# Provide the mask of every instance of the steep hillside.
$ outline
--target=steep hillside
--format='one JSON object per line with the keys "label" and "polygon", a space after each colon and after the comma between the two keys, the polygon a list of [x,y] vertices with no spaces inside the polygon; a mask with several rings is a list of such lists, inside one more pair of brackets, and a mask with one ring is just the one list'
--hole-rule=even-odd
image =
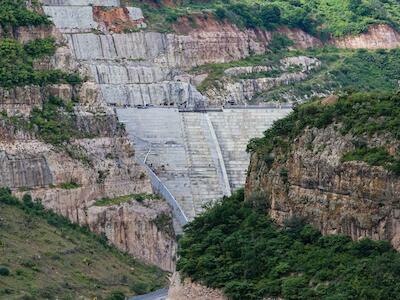
{"label": "steep hillside", "polygon": [[275,123],[271,129],[266,131],[264,138],[254,140],[248,145],[252,155],[246,186],[247,199],[261,198],[266,212],[279,224],[283,224],[285,220],[294,215],[304,218],[325,233],[338,233],[350,236],[354,239],[365,237],[390,241],[397,250],[400,246],[399,220],[397,212],[399,204],[400,187],[399,126],[400,118],[398,104],[400,100],[399,95],[370,94],[355,94],[339,98],[331,97],[322,101],[316,101],[297,107],[290,116]]}
{"label": "steep hillside", "polygon": [[174,237],[151,221],[158,216],[171,215],[166,203],[159,201],[148,209],[137,209],[128,202],[117,209],[111,205],[100,208],[93,206],[98,199],[152,193],[150,181],[144,169],[135,160],[135,153],[123,127],[119,122],[113,110],[107,106],[96,83],[91,81],[89,71],[74,59],[63,36],[55,29],[49,18],[43,16],[42,8],[36,3],[27,5],[22,1],[0,1],[0,23],[1,27],[0,44],[0,146],[0,186],[9,188],[18,195],[28,192],[35,198],[41,198],[45,207],[50,208],[79,224],[88,226],[97,232],[104,232],[119,248],[171,272],[175,268],[173,259],[175,252]]}
{"label": "steep hillside", "polygon": [[141,7],[150,25],[150,29],[157,30],[177,30],[180,22],[188,22],[196,25],[195,17],[203,14],[212,16],[221,21],[228,21],[242,28],[259,28],[269,30],[282,26],[298,28],[323,39],[328,39],[332,37],[340,37],[350,34],[357,34],[368,31],[369,26],[376,24],[387,24],[395,28],[399,28],[400,22],[400,6],[397,1],[393,0],[388,1],[354,0],[339,1],[335,0],[324,1],[318,0],[307,1],[303,0],[295,1],[281,1],[277,0],[265,2],[256,0],[236,1],[221,1],[217,0],[199,1],[181,0],[175,1],[148,1],[124,0],[123,4]]}
{"label": "steep hillside", "polygon": [[[335,235],[321,236],[319,231],[295,218],[288,219],[283,228],[276,225],[263,211],[265,198],[258,198],[258,202],[244,200],[243,190],[230,197],[222,200],[188,225],[185,234],[180,241],[180,259],[177,266],[185,280],[183,284],[178,281],[172,286],[171,295],[173,300],[194,299],[242,300],[261,299],[399,299],[398,291],[400,287],[396,279],[399,275],[400,254],[392,249],[387,242],[376,242],[366,239],[356,242],[343,235]],[[210,287],[202,289],[199,284]]]}
{"label": "steep hillside", "polygon": [[74,225],[64,218],[44,209],[39,202],[32,202],[30,197],[25,196],[23,203],[11,196],[7,190],[0,188],[0,299],[78,299],[79,297],[103,299],[119,299],[110,296],[120,294],[131,295],[144,293],[162,287],[166,282],[165,274],[159,269],[142,264],[131,257],[121,253],[114,247],[108,246],[105,238],[90,233],[88,229]]}

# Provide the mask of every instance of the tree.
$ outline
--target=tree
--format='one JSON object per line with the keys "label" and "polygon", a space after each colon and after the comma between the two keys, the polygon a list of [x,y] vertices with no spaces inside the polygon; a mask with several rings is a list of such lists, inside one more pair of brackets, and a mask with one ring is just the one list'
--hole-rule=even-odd
{"label": "tree", "polygon": [[264,26],[268,27],[272,25],[276,25],[281,23],[281,12],[279,8],[277,6],[273,5],[267,5],[269,6],[264,6],[261,8],[260,17]]}

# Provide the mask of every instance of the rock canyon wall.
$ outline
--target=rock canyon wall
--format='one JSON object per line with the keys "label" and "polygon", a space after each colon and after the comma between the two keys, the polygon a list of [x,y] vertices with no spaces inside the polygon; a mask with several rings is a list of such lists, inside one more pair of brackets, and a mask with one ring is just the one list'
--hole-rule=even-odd
{"label": "rock canyon wall", "polygon": [[[163,202],[141,204],[133,200],[121,206],[111,205],[99,208],[93,205],[96,200],[134,194],[152,194],[152,187],[145,169],[136,162],[133,147],[113,110],[106,105],[98,85],[90,80],[90,70],[75,59],[67,44],[67,40],[55,27],[29,28],[19,27],[12,36],[22,42],[49,37],[54,38],[59,47],[53,57],[40,61],[40,69],[57,69],[80,73],[81,77],[89,79],[78,85],[61,84],[42,87],[36,86],[25,86],[8,89],[2,88],[0,92],[0,109],[6,113],[7,117],[3,117],[0,132],[0,185],[11,188],[19,197],[28,192],[35,198],[40,198],[45,206],[68,217],[71,221],[88,226],[96,232],[105,234],[110,241],[120,248],[149,263],[154,264],[168,271],[174,271],[175,243],[175,236],[154,222],[160,216],[172,217],[169,207]],[[23,117],[28,122],[33,110],[43,108],[49,96],[56,96],[66,102],[73,100],[77,103],[73,107],[74,129],[79,133],[79,137],[58,145],[47,142],[36,132],[20,126],[14,121]],[[52,1],[57,6],[60,2]]]}
{"label": "rock canyon wall", "polygon": [[[396,249],[400,249],[399,211],[400,181],[399,177],[383,168],[376,166],[370,166],[364,162],[345,162],[341,159],[345,153],[354,150],[354,137],[350,134],[343,136],[332,125],[324,129],[308,129],[296,139],[285,163],[275,163],[271,166],[259,155],[253,153],[246,185],[246,193],[248,198],[257,193],[262,194],[269,209],[270,216],[279,224],[283,224],[285,220],[294,215],[302,217],[325,234],[344,234],[350,236],[355,240],[366,237],[377,240],[389,240]],[[375,136],[368,140],[369,147],[383,147],[392,149],[392,153],[398,149],[398,144],[388,137],[381,137]],[[282,175],[283,169],[287,177]],[[392,140],[391,145],[386,142]]]}

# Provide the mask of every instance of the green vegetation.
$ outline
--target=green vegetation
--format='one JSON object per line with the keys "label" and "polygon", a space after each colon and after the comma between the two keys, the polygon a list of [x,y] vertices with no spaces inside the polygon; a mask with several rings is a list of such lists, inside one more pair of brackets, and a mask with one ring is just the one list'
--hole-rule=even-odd
{"label": "green vegetation", "polygon": [[73,189],[80,188],[78,187],[82,186],[77,183],[73,181],[69,181],[71,182],[62,183],[60,184],[60,188],[65,189],[69,189],[67,190]]}
{"label": "green vegetation", "polygon": [[160,214],[152,221],[156,226],[158,230],[165,233],[169,235],[170,237],[175,238],[175,231],[173,225],[173,221],[171,215],[168,214],[163,212],[163,213]]}
{"label": "green vegetation", "polygon": [[29,42],[24,45],[24,49],[27,55],[28,55],[32,58],[40,58],[54,55],[56,50],[56,47],[54,38],[49,38],[41,39],[37,39]]}
{"label": "green vegetation", "polygon": [[81,80],[77,74],[69,74],[59,70],[34,70],[33,63],[35,59],[53,55],[56,48],[53,39],[38,40],[27,43],[25,46],[13,39],[4,39],[0,40],[0,87],[11,88],[16,86],[31,85],[38,85],[43,86],[49,84],[64,83],[77,84],[81,82]]}
{"label": "green vegetation", "polygon": [[90,232],[88,228],[79,226],[71,223],[66,218],[44,209],[39,201],[33,201],[28,195],[24,196],[22,202],[11,195],[9,190],[0,188],[0,272],[5,275],[0,275],[0,299],[77,299],[81,297],[91,299],[117,299],[116,295],[130,296],[139,292],[144,293],[157,289],[165,285],[167,281],[164,273],[155,267],[148,266],[119,251],[114,247],[109,245],[104,237]]}
{"label": "green vegetation", "polygon": [[156,1],[154,5],[138,0],[124,0],[125,5],[132,5],[141,7],[149,24],[151,29],[166,30],[171,30],[173,24],[177,22],[180,17],[186,16],[194,28],[196,26],[195,17],[200,16],[206,18],[211,14],[218,20],[222,21],[226,20],[241,27],[254,28],[258,27],[269,30],[273,30],[279,26],[286,26],[300,28],[312,34],[324,39],[330,36],[340,37],[349,34],[356,34],[366,31],[371,24],[388,24],[399,29],[400,19],[400,3],[395,0],[293,0],[289,1],[277,0],[266,1],[258,0],[219,0],[197,1],[188,0],[176,1],[172,4],[166,5],[161,1]]}
{"label": "green vegetation", "polygon": [[357,93],[340,97],[336,103],[329,105],[323,105],[317,100],[299,106],[294,109],[294,112],[287,117],[275,122],[271,129],[266,131],[263,138],[256,139],[252,139],[248,146],[248,151],[257,152],[260,156],[269,166],[275,161],[285,161],[290,150],[290,146],[293,140],[302,133],[305,128],[323,128],[334,123],[339,131],[343,134],[351,133],[354,137],[355,151],[345,155],[344,160],[362,160],[374,165],[381,165],[399,174],[398,170],[400,165],[398,155],[394,158],[382,149],[376,148],[368,148],[366,143],[363,143],[357,140],[376,134],[381,135],[389,134],[393,139],[400,140],[400,94],[370,93]]}
{"label": "green vegetation", "polygon": [[133,194],[122,196],[121,196],[114,198],[103,198],[96,201],[95,205],[98,206],[109,206],[122,204],[126,202],[130,202],[136,200],[134,201],[142,202],[147,199],[153,200],[154,199],[160,199],[158,195],[141,193],[142,194]]}
{"label": "green vegetation", "polygon": [[27,127],[37,133],[41,139],[48,143],[55,145],[59,145],[67,143],[71,141],[71,139],[84,138],[89,138],[91,136],[79,130],[76,125],[74,110],[73,111],[74,102],[69,102],[65,103],[62,99],[51,96],[43,104],[42,109],[37,108],[33,109]]}
{"label": "green vegetation", "polygon": [[275,53],[286,49],[289,47],[294,45],[294,42],[291,40],[286,36],[282,34],[276,33],[274,33],[270,42],[268,45],[268,47],[271,51]]}
{"label": "green vegetation", "polygon": [[386,149],[382,147],[374,147],[370,148],[365,145],[359,146],[353,151],[347,153],[343,156],[342,161],[346,162],[347,161],[363,161],[367,163],[372,166],[382,166],[400,176],[400,159],[398,158],[396,159],[392,154],[391,156]]}
{"label": "green vegetation", "polygon": [[4,267],[0,267],[0,276],[9,276],[10,274],[10,272],[8,268]]}
{"label": "green vegetation", "polygon": [[[13,27],[24,26],[33,26],[48,25],[52,24],[48,17],[39,14],[32,9],[28,9],[26,5],[26,1],[22,0],[0,0],[0,24],[3,30],[9,30]],[[33,6],[37,6],[37,1],[32,1]]]}
{"label": "green vegetation", "polygon": [[400,275],[400,256],[386,241],[373,241],[366,239],[356,242],[351,241],[348,237],[337,235],[321,236],[320,232],[309,225],[305,225],[301,219],[294,217],[286,222],[284,228],[278,228],[263,211],[257,210],[249,202],[244,201],[243,189],[229,198],[224,199],[198,217],[185,228],[185,234],[180,240],[178,270],[185,276],[213,288],[219,288],[232,300],[248,300],[280,297],[284,299],[331,299],[399,299],[400,285],[397,279]]}
{"label": "green vegetation", "polygon": [[320,69],[312,71],[307,79],[301,82],[286,86],[280,86],[257,96],[253,101],[282,101],[283,97],[289,100],[302,99],[307,99],[313,95],[321,93],[324,94],[346,90],[362,92],[381,91],[394,92],[399,89],[399,85],[400,75],[397,71],[400,66],[400,49],[371,51],[363,50],[342,50],[326,47],[328,48],[317,49],[302,51],[292,51],[287,53],[286,56],[304,55],[317,58],[323,63]]}

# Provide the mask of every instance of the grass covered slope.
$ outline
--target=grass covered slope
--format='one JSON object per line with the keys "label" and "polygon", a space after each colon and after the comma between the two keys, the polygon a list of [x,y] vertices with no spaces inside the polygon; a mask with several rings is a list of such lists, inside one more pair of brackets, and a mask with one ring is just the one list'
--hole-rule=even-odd
{"label": "grass covered slope", "polygon": [[335,235],[323,236],[309,225],[305,225],[298,219],[288,220],[283,228],[278,228],[264,213],[257,210],[244,200],[243,190],[230,197],[224,199],[198,217],[186,227],[185,234],[180,241],[179,259],[177,268],[183,275],[210,287],[222,289],[229,299],[237,300],[260,299],[267,297],[281,297],[286,300],[297,299],[399,299],[400,285],[398,281],[400,274],[400,254],[393,250],[386,241],[375,242],[367,239],[356,242],[351,241],[348,237]]}
{"label": "grass covered slope", "polygon": [[[307,128],[324,128],[333,124],[342,135],[351,134],[353,138],[354,151],[347,153],[342,157],[343,162],[355,160],[364,161],[373,166],[382,166],[396,174],[400,175],[400,154],[398,150],[394,153],[389,153],[390,148],[399,143],[400,139],[400,94],[370,93],[356,93],[351,95],[343,96],[333,103],[328,105],[316,100],[296,107],[293,113],[283,119],[276,121],[272,127],[264,133],[264,137],[251,140],[248,146],[248,151],[257,153],[269,166],[276,162],[285,162],[291,149],[294,140]],[[380,137],[385,141],[379,148],[370,145],[371,136]]]}
{"label": "grass covered slope", "polygon": [[179,17],[186,16],[190,18],[195,15],[212,13],[216,18],[222,21],[226,20],[241,27],[253,28],[257,27],[269,30],[274,29],[278,26],[286,26],[300,28],[312,34],[322,38],[339,37],[350,34],[357,34],[366,31],[371,24],[388,24],[396,28],[400,28],[400,3],[395,0],[294,0],[290,1],[274,0],[269,1],[255,0],[235,0],[225,1],[219,0],[197,1],[188,0],[176,1],[158,1],[124,0],[124,4],[142,7],[151,29],[171,30],[172,24],[176,23]]}
{"label": "grass covered slope", "polygon": [[81,296],[91,299],[95,297],[99,299],[124,299],[116,296],[140,294],[162,287],[166,284],[165,273],[154,267],[145,265],[109,246],[104,238],[95,235],[87,229],[71,223],[66,219],[49,211],[45,211],[39,203],[32,202],[29,197],[24,197],[24,203],[20,202],[5,189],[0,189],[0,299],[31,299],[77,299]]}

